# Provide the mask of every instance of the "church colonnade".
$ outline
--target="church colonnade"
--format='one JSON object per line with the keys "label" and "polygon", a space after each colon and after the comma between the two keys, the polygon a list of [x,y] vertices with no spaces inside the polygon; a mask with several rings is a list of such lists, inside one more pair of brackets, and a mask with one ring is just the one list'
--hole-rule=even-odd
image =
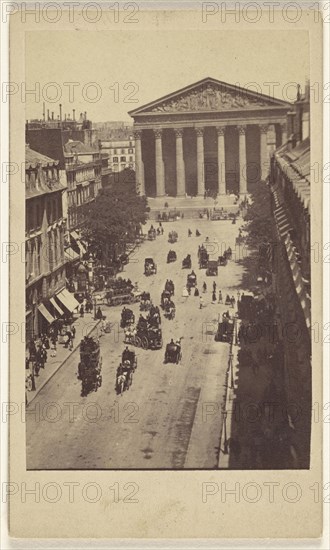
{"label": "church colonnade", "polygon": [[[151,157],[154,164],[155,188],[155,196],[160,197],[166,196],[164,149],[163,145],[164,137],[164,131],[170,131],[175,143],[175,147],[171,155],[175,170],[173,174],[176,190],[175,195],[179,197],[185,196],[187,190],[184,151],[185,127],[173,127],[169,128],[134,128],[135,147],[135,162],[137,186],[140,195],[146,195],[146,186],[144,161],[145,147],[143,138],[144,132],[152,130],[153,135],[149,141],[148,147],[154,147]],[[238,190],[239,194],[244,196],[248,191],[248,183],[247,134],[248,124],[238,124],[230,127],[231,136],[236,131],[238,146],[237,162],[239,175]],[[212,162],[217,162],[217,171],[216,191],[220,196],[227,193],[226,174],[226,157],[228,126],[224,125],[215,125],[217,145],[215,157]],[[258,179],[263,180],[267,177],[269,166],[269,155],[267,143],[267,135],[269,124],[273,124],[280,139],[278,145],[285,143],[287,139],[286,126],[283,122],[276,123],[272,122],[255,125],[259,130],[259,157],[260,161]],[[205,192],[205,162],[207,163],[205,156],[205,133],[210,126],[196,126],[193,128],[195,135],[196,190],[198,196],[203,196]]]}

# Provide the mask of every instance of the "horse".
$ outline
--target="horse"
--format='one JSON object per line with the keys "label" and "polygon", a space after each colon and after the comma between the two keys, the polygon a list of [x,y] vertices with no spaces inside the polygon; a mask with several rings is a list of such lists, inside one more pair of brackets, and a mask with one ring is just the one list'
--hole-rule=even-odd
{"label": "horse", "polygon": [[122,395],[126,385],[127,377],[127,371],[126,371],[117,376],[117,384],[116,388],[117,390],[117,394],[118,394]]}

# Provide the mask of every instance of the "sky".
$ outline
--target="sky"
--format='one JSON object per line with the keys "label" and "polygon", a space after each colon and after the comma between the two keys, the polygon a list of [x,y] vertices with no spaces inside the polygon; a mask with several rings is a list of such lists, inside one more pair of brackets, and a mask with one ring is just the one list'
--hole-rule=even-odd
{"label": "sky", "polygon": [[232,84],[238,84],[286,100],[295,100],[295,91],[292,82],[300,83],[303,88],[309,75],[309,54],[308,33],[303,31],[216,31],[145,31],[140,30],[102,31],[49,31],[26,32],[26,89],[40,90],[40,95],[26,94],[26,119],[42,118],[43,101],[46,101],[46,110],[55,111],[55,119],[59,113],[59,103],[62,103],[62,113],[71,113],[75,107],[76,115],[87,110],[87,117],[94,122],[107,121],[132,121],[129,111],[200,80],[208,76]]}

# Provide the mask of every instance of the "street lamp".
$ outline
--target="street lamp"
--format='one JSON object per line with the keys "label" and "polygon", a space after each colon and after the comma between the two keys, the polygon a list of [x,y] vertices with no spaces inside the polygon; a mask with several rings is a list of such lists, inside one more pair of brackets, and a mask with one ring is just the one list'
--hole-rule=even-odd
{"label": "street lamp", "polygon": [[234,388],[234,382],[233,363],[233,356],[234,358],[232,351],[230,351],[229,357],[228,368],[228,372],[230,376],[230,383],[229,388],[232,389]]}
{"label": "street lamp", "polygon": [[100,297],[99,295],[94,295],[94,320],[96,320],[96,313],[97,301]]}
{"label": "street lamp", "polygon": [[235,345],[238,345],[238,332],[237,325],[238,315],[237,312],[234,316],[234,321],[235,337]]}
{"label": "street lamp", "polygon": [[227,415],[227,411],[223,411],[223,419],[224,437],[224,447],[223,452],[224,454],[228,454],[228,448],[227,431],[227,427],[226,423]]}

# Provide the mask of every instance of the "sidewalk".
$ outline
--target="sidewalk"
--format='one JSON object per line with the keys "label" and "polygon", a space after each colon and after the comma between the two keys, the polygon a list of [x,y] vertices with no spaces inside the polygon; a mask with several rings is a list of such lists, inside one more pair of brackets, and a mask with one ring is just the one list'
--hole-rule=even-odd
{"label": "sidewalk", "polygon": [[[276,346],[267,339],[262,337],[257,343],[245,345],[233,345],[233,371],[234,387],[231,389],[231,372],[228,373],[228,383],[225,409],[227,413],[226,424],[226,430],[222,429],[219,459],[218,467],[224,469],[274,469],[290,467],[290,441],[287,428],[285,394],[283,384],[283,373],[281,369],[279,358],[276,354]],[[240,364],[238,354],[239,349],[244,351],[248,348],[252,351],[257,364],[255,369]],[[266,347],[275,356],[273,362],[265,360],[257,361],[257,352]]]}
{"label": "sidewalk", "polygon": [[100,322],[99,320],[95,321],[93,317],[93,313],[87,314],[85,313],[84,317],[78,317],[73,324],[75,326],[76,332],[72,351],[64,347],[64,344],[57,343],[57,353],[55,357],[51,357],[51,350],[47,350],[47,361],[44,368],[39,370],[39,376],[35,376],[35,382],[36,390],[26,392],[27,396],[27,405],[29,405],[40,391],[75,351],[79,347],[81,339],[92,332]]}

